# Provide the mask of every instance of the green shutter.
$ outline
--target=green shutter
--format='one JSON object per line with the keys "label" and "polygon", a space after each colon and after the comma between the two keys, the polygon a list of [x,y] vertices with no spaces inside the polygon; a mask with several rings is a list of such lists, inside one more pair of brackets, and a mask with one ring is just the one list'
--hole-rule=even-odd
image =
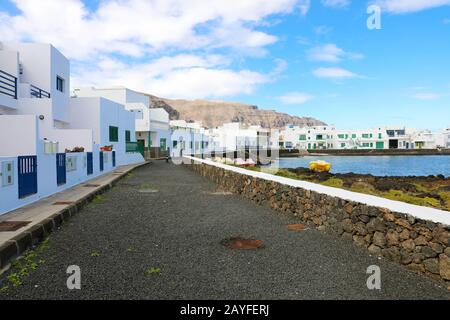
{"label": "green shutter", "polygon": [[131,140],[131,132],[128,130],[126,130],[125,133],[125,140],[126,142],[130,142]]}
{"label": "green shutter", "polygon": [[118,135],[119,128],[114,126],[109,126],[109,138],[110,142],[119,142]]}

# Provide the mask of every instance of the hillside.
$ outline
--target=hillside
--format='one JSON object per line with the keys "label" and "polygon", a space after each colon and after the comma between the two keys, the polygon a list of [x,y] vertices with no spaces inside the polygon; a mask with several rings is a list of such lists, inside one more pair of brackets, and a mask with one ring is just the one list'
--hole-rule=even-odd
{"label": "hillside", "polygon": [[254,125],[260,125],[266,128],[282,128],[289,124],[301,126],[325,125],[322,121],[313,118],[292,116],[284,113],[280,113],[273,110],[262,110],[255,106],[234,102],[199,100],[188,100],[176,99],[176,100],[161,98],[155,96],[149,95],[152,102],[152,107],[157,108],[164,108],[170,115],[171,120],[175,120],[182,119],[188,121],[197,121],[210,128],[219,126],[225,123],[238,122]]}

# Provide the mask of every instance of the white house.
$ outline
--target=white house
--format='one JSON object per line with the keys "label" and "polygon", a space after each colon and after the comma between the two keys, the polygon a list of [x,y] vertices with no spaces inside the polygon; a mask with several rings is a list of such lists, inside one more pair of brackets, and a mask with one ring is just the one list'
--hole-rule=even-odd
{"label": "white house", "polygon": [[[30,203],[112,170],[119,165],[138,163],[145,159],[137,152],[126,152],[124,144],[115,144],[109,143],[102,132],[107,125],[116,125],[130,131],[133,136],[135,131],[133,115],[122,106],[106,101],[83,101],[70,98],[70,63],[59,51],[49,44],[8,44],[0,44],[0,199],[0,214]],[[114,146],[110,149],[99,149],[107,145]]]}
{"label": "white house", "polygon": [[74,89],[73,94],[77,97],[102,97],[123,105],[125,105],[126,109],[134,113],[135,117],[136,135],[136,139],[142,149],[158,154],[158,150],[164,152],[167,150],[170,137],[169,115],[163,108],[151,108],[151,100],[147,95],[122,87],[107,87],[103,88],[97,87],[83,87]]}
{"label": "white house", "polygon": [[333,126],[302,127],[290,125],[285,128],[285,130],[282,130],[280,134],[280,147],[287,149],[298,149],[302,150],[313,149],[330,149],[334,148],[335,140],[337,138],[336,133],[336,128]]}
{"label": "white house", "polygon": [[448,137],[445,130],[439,133],[434,133],[428,130],[422,130],[403,127],[405,126],[381,126],[376,128],[352,130],[337,129],[333,126],[300,127],[296,126],[288,126],[281,132],[280,141],[280,146],[286,149],[292,149],[294,148],[306,150],[333,149],[337,150],[344,149],[433,149],[447,146]]}
{"label": "white house", "polygon": [[208,131],[199,123],[195,122],[187,122],[183,120],[170,120],[171,134],[171,156],[176,158],[183,155],[209,153],[211,150],[211,143],[212,141]]}
{"label": "white house", "polygon": [[258,149],[256,148],[266,149],[271,148],[278,149],[279,134],[278,130],[271,130],[255,125],[245,125],[236,121],[235,123],[227,123],[215,128],[209,130],[213,140],[213,144],[216,149],[224,149],[228,151],[232,151],[244,149]]}

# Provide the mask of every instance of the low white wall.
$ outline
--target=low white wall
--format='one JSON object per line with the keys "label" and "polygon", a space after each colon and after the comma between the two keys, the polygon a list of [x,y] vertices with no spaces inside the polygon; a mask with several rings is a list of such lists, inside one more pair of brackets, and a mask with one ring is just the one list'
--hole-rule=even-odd
{"label": "low white wall", "polygon": [[436,223],[440,223],[445,225],[450,226],[450,216],[449,212],[432,208],[419,206],[369,195],[358,193],[337,188],[329,187],[305,181],[290,179],[262,172],[256,172],[241,168],[218,163],[208,159],[203,160],[195,157],[186,156],[184,157],[199,163],[202,163],[245,175],[262,179],[276,182],[293,187],[304,189],[354,202],[361,203],[370,206],[378,207],[387,209],[393,212],[397,212],[407,214],[419,219],[428,220]]}
{"label": "low white wall", "polygon": [[53,129],[48,132],[48,140],[55,141],[59,142],[59,152],[64,153],[66,149],[72,150],[75,147],[84,147],[85,152],[91,152],[93,149],[93,135],[92,130],[88,129],[83,130],[83,129],[78,130],[76,129]]}
{"label": "low white wall", "polygon": [[31,155],[35,155],[37,151],[36,149],[38,133],[37,118],[33,115],[0,115],[0,156]]}
{"label": "low white wall", "polygon": [[[21,199],[18,198],[18,176],[17,157],[0,157],[0,171],[3,162],[13,161],[13,184],[8,186],[3,187],[0,179],[0,215],[47,197],[51,195],[65,190],[76,185],[87,181],[112,171],[118,166],[121,165],[118,160],[116,152],[116,167],[113,167],[112,152],[104,152],[104,170],[100,172],[100,151],[93,151],[93,174],[87,175],[87,153],[66,153],[66,159],[71,158],[75,158],[76,165],[74,170],[66,170],[66,183],[59,186],[57,184],[56,154],[44,154],[43,149],[43,144],[41,141],[37,147],[37,174],[38,188],[37,193]],[[127,153],[122,155],[122,159],[123,164],[131,164],[140,163],[144,161],[142,156],[138,153]],[[98,150],[98,144],[93,148]]]}

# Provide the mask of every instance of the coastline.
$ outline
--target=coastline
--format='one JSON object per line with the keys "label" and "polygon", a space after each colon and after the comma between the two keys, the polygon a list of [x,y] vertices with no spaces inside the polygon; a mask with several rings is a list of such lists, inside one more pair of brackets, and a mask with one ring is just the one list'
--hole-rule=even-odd
{"label": "coastline", "polygon": [[450,155],[450,149],[444,149],[440,150],[436,149],[421,149],[415,150],[391,149],[375,150],[377,149],[365,150],[356,149],[354,150],[314,150],[313,152],[294,150],[291,151],[287,150],[280,150],[280,158],[290,158],[308,156],[422,156],[439,155],[446,156]]}

